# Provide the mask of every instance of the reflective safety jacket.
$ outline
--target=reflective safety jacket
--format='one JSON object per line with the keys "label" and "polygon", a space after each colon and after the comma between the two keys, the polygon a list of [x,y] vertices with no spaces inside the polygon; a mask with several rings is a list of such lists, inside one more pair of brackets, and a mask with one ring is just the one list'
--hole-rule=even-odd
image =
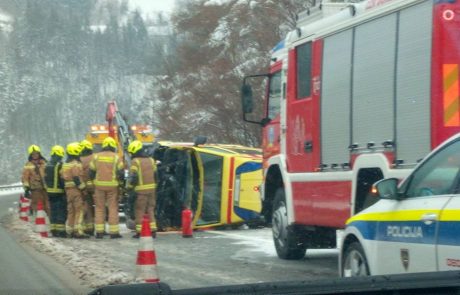
{"label": "reflective safety jacket", "polygon": [[156,187],[155,173],[157,168],[155,162],[152,158],[148,157],[137,157],[132,160],[130,170],[130,180],[128,184],[128,188],[131,189],[134,187],[135,192],[149,192],[153,191]]}
{"label": "reflective safety jacket", "polygon": [[88,189],[94,187],[93,181],[91,180],[89,175],[90,171],[90,164],[94,157],[94,154],[90,154],[90,155],[80,157],[80,160],[82,164],[83,172],[83,179]]}
{"label": "reflective safety jacket", "polygon": [[22,182],[24,187],[28,187],[32,190],[45,189],[44,182],[43,178],[45,174],[45,167],[46,163],[42,158],[36,161],[32,160],[26,163],[23,169],[22,178]]}
{"label": "reflective safety jacket", "polygon": [[102,151],[102,152],[95,154],[89,166],[90,170],[95,171],[95,177],[93,181],[95,187],[107,188],[111,188],[119,186],[122,176],[124,172],[124,165],[122,161],[116,153],[109,151]]}
{"label": "reflective safety jacket", "polygon": [[46,186],[46,189],[48,193],[60,194],[64,193],[64,182],[62,178],[61,177],[60,173],[62,169],[62,162],[55,161],[51,161],[46,164],[45,169],[45,176],[44,178]]}
{"label": "reflective safety jacket", "polygon": [[61,174],[61,176],[64,180],[64,184],[65,188],[77,188],[81,190],[83,190],[86,186],[84,181],[83,180],[83,170],[81,162],[75,159],[74,159],[69,162],[64,163],[62,167]]}

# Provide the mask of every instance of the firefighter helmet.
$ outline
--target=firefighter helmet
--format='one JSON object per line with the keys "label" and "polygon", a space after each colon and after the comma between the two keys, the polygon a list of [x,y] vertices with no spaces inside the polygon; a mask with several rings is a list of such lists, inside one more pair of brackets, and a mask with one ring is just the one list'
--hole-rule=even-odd
{"label": "firefighter helmet", "polygon": [[85,139],[86,140],[82,140],[80,143],[80,145],[83,147],[81,148],[86,148],[88,150],[93,150],[93,144],[89,141]]}
{"label": "firefighter helmet", "polygon": [[142,142],[138,140],[134,140],[136,141],[131,142],[128,147],[127,151],[131,154],[134,154],[141,150],[143,146]]}
{"label": "firefighter helmet", "polygon": [[51,156],[56,155],[60,157],[64,157],[64,154],[65,152],[63,147],[59,145],[56,145],[51,148]]}
{"label": "firefighter helmet", "polygon": [[30,155],[34,152],[42,153],[41,152],[41,150],[39,146],[35,145],[30,145],[28,148],[28,154]]}
{"label": "firefighter helmet", "polygon": [[77,156],[79,155],[81,151],[81,147],[79,143],[77,142],[72,142],[67,145],[66,150],[68,155]]}
{"label": "firefighter helmet", "polygon": [[111,137],[106,137],[108,138],[105,138],[102,144],[102,148],[110,147],[115,148],[117,147],[116,141]]}

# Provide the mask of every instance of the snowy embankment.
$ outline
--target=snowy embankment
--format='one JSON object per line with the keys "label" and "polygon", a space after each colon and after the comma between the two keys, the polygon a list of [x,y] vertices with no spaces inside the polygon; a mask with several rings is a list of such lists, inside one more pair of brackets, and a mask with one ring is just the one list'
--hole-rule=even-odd
{"label": "snowy embankment", "polygon": [[6,185],[0,185],[0,197],[17,193],[24,193],[21,183],[14,183],[16,184]]}
{"label": "snowy embankment", "polygon": [[97,243],[91,243],[95,246],[93,250],[85,244],[86,247],[79,247],[83,243],[88,243],[88,240],[75,240],[75,245],[68,245],[63,243],[64,240],[55,238],[43,238],[33,231],[33,223],[21,221],[16,212],[6,216],[2,222],[9,231],[16,236],[19,242],[32,246],[36,250],[53,258],[73,272],[75,276],[82,280],[84,284],[94,288],[107,285],[128,283],[133,281],[133,277],[114,266],[113,262],[104,255],[104,250],[102,246],[96,247]]}

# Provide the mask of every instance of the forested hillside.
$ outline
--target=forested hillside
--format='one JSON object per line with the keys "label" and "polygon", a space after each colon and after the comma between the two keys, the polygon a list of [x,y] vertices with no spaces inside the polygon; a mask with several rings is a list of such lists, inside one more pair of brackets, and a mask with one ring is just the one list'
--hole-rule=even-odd
{"label": "forested hillside", "polygon": [[177,140],[188,138],[193,134],[207,135],[213,142],[238,143],[258,146],[260,142],[260,126],[248,124],[242,121],[240,97],[239,92],[244,75],[267,72],[269,63],[270,50],[284,37],[287,32],[295,28],[297,13],[310,6],[310,1],[300,0],[196,0],[192,1],[181,1],[172,16],[172,23],[179,40],[176,53],[165,66],[166,75],[155,77],[156,86],[153,121],[163,133]]}
{"label": "forested hillside", "polygon": [[172,16],[157,15],[146,20],[141,12],[131,10],[126,0],[0,0],[0,168],[0,183],[18,182],[21,169],[27,156],[26,149],[32,143],[40,145],[47,158],[50,146],[83,139],[90,124],[104,122],[105,109],[107,100],[115,100],[130,123],[147,123],[159,130],[161,139],[190,141],[194,135],[207,135],[212,142],[240,143],[258,146],[260,127],[242,123],[239,90],[243,75],[266,71],[269,60],[269,50],[295,25],[296,13],[308,6],[308,1],[294,0],[178,0]]}

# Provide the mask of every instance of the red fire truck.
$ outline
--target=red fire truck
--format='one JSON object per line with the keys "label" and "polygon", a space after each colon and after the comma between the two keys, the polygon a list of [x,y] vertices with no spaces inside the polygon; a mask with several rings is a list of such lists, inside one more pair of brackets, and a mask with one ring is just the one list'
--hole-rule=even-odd
{"label": "red fire truck", "polygon": [[[269,73],[246,76],[242,88],[243,113],[246,121],[261,124],[263,128],[264,183],[262,189],[264,215],[272,224],[275,246],[279,257],[286,259],[301,259],[307,248],[336,247],[336,230],[343,228],[347,219],[376,201],[369,193],[370,186],[379,179],[390,177],[404,178],[421,158],[443,141],[460,130],[459,83],[460,43],[460,3],[455,0],[369,0],[357,3],[323,2],[300,15],[298,27],[273,49]],[[253,88],[256,78],[268,78],[264,109],[265,114],[262,120],[254,120]]]}

